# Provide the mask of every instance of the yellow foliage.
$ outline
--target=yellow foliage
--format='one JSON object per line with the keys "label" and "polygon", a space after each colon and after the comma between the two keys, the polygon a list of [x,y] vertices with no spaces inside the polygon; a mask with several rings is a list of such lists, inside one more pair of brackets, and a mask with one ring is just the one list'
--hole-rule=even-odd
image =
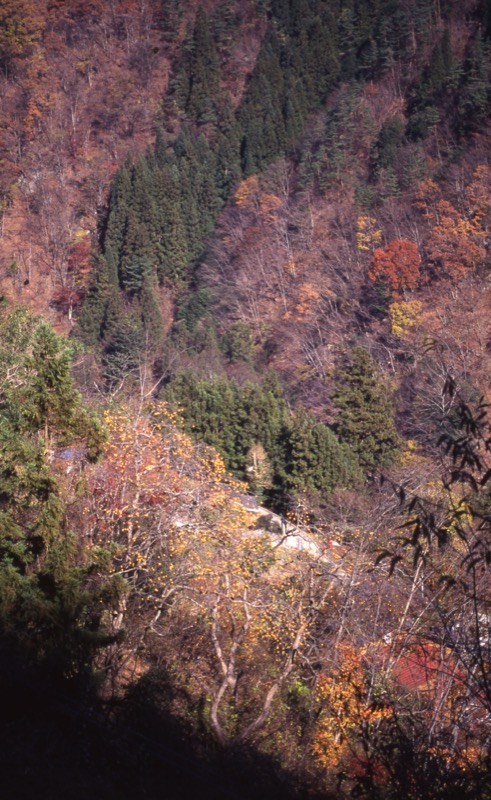
{"label": "yellow foliage", "polygon": [[78,228],[75,233],[73,237],[73,241],[74,243],[78,243],[85,240],[86,237],[90,235],[90,231],[86,229],[82,228]]}
{"label": "yellow foliage", "polygon": [[376,227],[376,220],[368,215],[363,215],[357,218],[357,231],[356,236],[358,249],[361,251],[371,251],[380,244],[382,237],[382,231]]}
{"label": "yellow foliage", "polygon": [[31,0],[0,0],[0,50],[3,58],[10,59],[23,56],[28,49],[40,39],[46,22],[36,3]]}
{"label": "yellow foliage", "polygon": [[410,301],[405,301],[395,302],[390,305],[389,310],[391,321],[391,330],[394,335],[400,338],[406,336],[410,329],[416,325],[422,309],[422,302],[415,300]]}
{"label": "yellow foliage", "polygon": [[[234,735],[244,724],[241,714],[228,714],[233,704],[245,703],[249,714],[257,702],[280,689],[298,662],[294,656],[304,648],[313,618],[309,595],[311,587],[309,564],[295,555],[295,572],[281,548],[275,548],[269,536],[250,529],[252,518],[240,499],[245,487],[227,475],[222,458],[211,448],[196,444],[176,426],[176,415],[164,403],[147,410],[109,409],[104,419],[109,435],[104,460],[93,469],[91,484],[93,501],[92,536],[95,545],[112,551],[112,573],[123,576],[128,584],[127,607],[138,608],[140,635],[130,630],[129,637],[153,634],[166,635],[172,627],[178,637],[183,626],[191,633],[180,644],[187,654],[179,669],[189,695],[216,704],[216,716],[226,735]],[[236,696],[233,689],[240,674],[240,690]]]}

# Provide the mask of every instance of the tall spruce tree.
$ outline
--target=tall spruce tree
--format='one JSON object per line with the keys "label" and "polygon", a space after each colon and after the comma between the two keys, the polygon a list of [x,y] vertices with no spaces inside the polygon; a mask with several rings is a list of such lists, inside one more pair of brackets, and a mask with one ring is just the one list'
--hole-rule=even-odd
{"label": "tall spruce tree", "polygon": [[206,13],[200,7],[197,13],[193,30],[189,35],[183,49],[181,61],[178,67],[175,82],[177,100],[192,120],[202,124],[215,121],[215,101],[219,91],[220,73],[219,60]]}
{"label": "tall spruce tree", "polygon": [[367,350],[357,346],[348,351],[336,374],[333,401],[338,411],[334,429],[340,441],[349,446],[357,457],[362,468],[369,472],[391,462],[396,456],[400,443],[394,423],[394,404],[387,386],[378,378],[376,365]]}
{"label": "tall spruce tree", "polygon": [[[101,255],[92,255],[92,267],[91,280],[84,303],[83,307],[78,319],[77,327],[75,331],[77,337],[86,345],[90,347],[96,346],[103,336],[107,311],[107,307],[111,293],[117,291],[117,273],[111,276],[106,258]],[[116,280],[116,285],[111,282]]]}
{"label": "tall spruce tree", "polygon": [[356,481],[360,477],[357,459],[350,447],[339,442],[334,434],[326,425],[319,423],[310,415],[302,411],[295,413],[290,429],[287,462],[287,485],[291,490],[310,491],[318,492],[325,497],[329,496],[335,487],[341,485],[345,486]]}

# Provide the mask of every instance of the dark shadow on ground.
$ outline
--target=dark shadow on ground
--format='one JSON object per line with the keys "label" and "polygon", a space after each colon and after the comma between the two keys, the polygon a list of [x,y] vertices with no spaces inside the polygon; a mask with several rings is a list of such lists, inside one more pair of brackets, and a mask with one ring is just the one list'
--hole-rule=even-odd
{"label": "dark shadow on ground", "polygon": [[155,682],[139,682],[123,702],[109,709],[97,697],[93,683],[87,676],[72,683],[53,678],[46,666],[25,661],[22,653],[12,641],[1,640],[0,645],[0,682],[1,700],[0,737],[1,796],[7,800],[64,800],[92,800],[112,798],[119,800],[183,800],[201,798],[208,800],[319,800],[328,800],[325,795],[316,795],[300,785],[293,775],[285,773],[270,759],[253,752],[224,752],[197,734],[192,734],[163,710],[155,695]]}

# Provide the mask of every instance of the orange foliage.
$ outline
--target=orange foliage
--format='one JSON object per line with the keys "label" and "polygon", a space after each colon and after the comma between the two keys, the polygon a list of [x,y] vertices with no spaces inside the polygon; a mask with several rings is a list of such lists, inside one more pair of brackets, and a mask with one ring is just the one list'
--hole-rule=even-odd
{"label": "orange foliage", "polygon": [[259,198],[259,214],[269,222],[274,222],[276,218],[276,212],[281,206],[281,200],[275,195],[267,193],[260,193]]}
{"label": "orange foliage", "polygon": [[259,181],[257,175],[251,175],[250,177],[242,181],[238,186],[235,192],[234,197],[236,203],[239,208],[249,210],[253,209],[255,207],[259,190]]}
{"label": "orange foliage", "polygon": [[468,272],[477,268],[483,264],[487,256],[485,243],[491,209],[490,172],[487,166],[481,165],[474,171],[473,179],[464,189],[460,210],[448,200],[441,198],[441,192],[433,181],[425,181],[420,186],[418,197],[418,204],[423,210],[424,215],[432,224],[431,232],[425,248],[429,263],[434,267],[438,275],[456,281],[462,279]]}
{"label": "orange foliage", "polygon": [[259,215],[262,219],[268,223],[274,223],[276,220],[276,213],[282,204],[281,198],[271,193],[260,191],[259,179],[257,175],[252,175],[240,183],[235,192],[234,197],[236,204],[240,209],[254,212]]}
{"label": "orange foliage", "polygon": [[[231,498],[222,458],[212,450],[200,451],[186,435],[175,427],[177,416],[161,403],[151,414],[134,414],[128,409],[107,412],[104,420],[110,436],[105,458],[95,472],[92,489],[97,501],[94,511],[96,536],[106,542],[108,531],[115,545],[115,569],[129,576],[141,596],[149,598],[169,583],[180,556],[189,549],[190,537],[204,545],[213,537],[225,536],[232,527],[232,516],[239,511]],[[198,556],[195,549],[185,555],[188,564]],[[245,516],[239,514],[241,521],[245,525]]]}
{"label": "orange foliage", "polygon": [[313,754],[318,764],[325,769],[337,767],[346,756],[356,748],[356,737],[361,736],[365,739],[369,737],[374,728],[384,719],[390,718],[393,713],[389,706],[376,702],[370,690],[361,653],[350,644],[338,645],[339,666],[335,673],[329,676],[321,674],[317,688],[316,697],[322,709],[317,722],[314,738]]}
{"label": "orange foliage", "polygon": [[466,188],[466,203],[468,212],[474,220],[480,223],[491,213],[491,194],[490,190],[491,184],[491,171],[488,165],[479,165],[475,170],[473,174],[473,179]]}
{"label": "orange foliage", "polygon": [[298,292],[298,299],[295,310],[298,317],[303,318],[313,314],[321,298],[319,291],[310,283],[301,283]]}
{"label": "orange foliage", "polygon": [[430,263],[446,276],[455,281],[461,279],[468,271],[477,267],[486,258],[486,249],[483,242],[484,231],[480,229],[479,218],[464,218],[447,200],[441,200],[436,204],[435,211],[436,223],[426,244],[426,252]]}
{"label": "orange foliage", "polygon": [[396,292],[406,289],[413,289],[417,287],[420,277],[421,260],[416,243],[408,241],[396,239],[383,248],[377,248],[374,252],[368,276],[374,282],[381,278]]}
{"label": "orange foliage", "polygon": [[90,261],[91,251],[91,243],[90,236],[86,235],[82,238],[79,238],[71,247],[68,257],[68,272],[73,275],[74,279],[77,284],[86,282],[87,278],[91,271],[91,265]]}

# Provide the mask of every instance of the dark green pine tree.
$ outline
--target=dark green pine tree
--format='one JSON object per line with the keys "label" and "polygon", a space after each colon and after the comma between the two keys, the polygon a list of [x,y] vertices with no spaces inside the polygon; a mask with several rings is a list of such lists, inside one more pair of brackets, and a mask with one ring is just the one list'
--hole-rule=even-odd
{"label": "dark green pine tree", "polygon": [[216,161],[205,136],[196,137],[187,128],[183,128],[174,146],[179,176],[179,186],[181,201],[182,216],[185,226],[190,260],[195,261],[202,253],[205,238],[213,228],[219,205],[219,200],[215,180]]}
{"label": "dark green pine tree", "polygon": [[169,402],[177,404],[182,410],[186,429],[199,439],[216,448],[224,458],[227,468],[237,471],[242,467],[241,457],[237,453],[236,439],[237,431],[237,386],[230,381],[219,379],[208,381],[201,379],[190,371],[177,374],[165,390],[165,397]]}
{"label": "dark green pine tree", "polygon": [[149,252],[147,254],[154,263],[156,259],[156,250],[159,234],[159,218],[153,182],[153,173],[156,167],[154,154],[150,153],[146,157],[140,156],[136,161],[133,172],[131,209],[135,212],[140,222],[144,226],[148,239],[147,247]]}
{"label": "dark green pine tree", "polygon": [[476,17],[481,20],[482,28],[482,37],[484,41],[485,41],[491,38],[491,0],[481,0],[477,10]]}
{"label": "dark green pine tree", "polygon": [[431,127],[438,123],[445,107],[445,115],[449,117],[449,106],[455,104],[454,94],[459,84],[461,76],[461,66],[455,57],[452,51],[448,29],[445,29],[443,36],[434,46],[430,62],[424,71],[420,83],[416,88],[415,97],[410,109],[410,118],[408,126],[408,133],[414,139],[423,138]]}
{"label": "dark green pine tree", "polygon": [[217,126],[217,143],[215,148],[216,158],[215,185],[219,200],[222,204],[227,200],[233,188],[241,179],[241,168],[240,153],[242,134],[241,128],[235,118],[229,96],[227,96],[219,115]]}
{"label": "dark green pine tree", "polygon": [[355,76],[357,66],[356,51],[355,14],[352,2],[348,2],[343,7],[339,15],[338,24],[338,41],[340,53],[340,58],[341,80],[350,80]]}
{"label": "dark green pine tree", "polygon": [[193,36],[193,29],[189,21],[186,26],[186,34],[180,48],[180,57],[176,67],[175,73],[171,81],[171,88],[174,92],[175,98],[180,108],[185,111],[189,101],[190,87],[192,79],[193,59],[193,49],[194,45]]}
{"label": "dark green pine tree", "polygon": [[139,299],[142,319],[143,346],[147,354],[154,357],[160,352],[165,336],[164,323],[159,302],[156,278],[148,273],[145,277],[141,290]]}
{"label": "dark green pine tree", "polygon": [[263,45],[257,59],[256,64],[248,89],[238,110],[238,118],[244,133],[242,148],[242,167],[246,175],[261,171],[274,157],[282,152],[286,143],[284,118],[282,109],[284,101],[284,76],[280,61],[281,51],[276,35],[270,34]]}
{"label": "dark green pine tree", "polygon": [[450,86],[455,86],[458,79],[456,65],[451,47],[448,29],[445,29],[444,34],[441,41],[436,44],[433,50],[430,62],[423,82],[422,91],[423,99],[434,100]]}
{"label": "dark green pine tree", "polygon": [[118,264],[114,253],[113,252],[111,247],[106,247],[104,256],[106,261],[107,273],[107,277],[109,285],[111,290],[115,290],[119,287]]}
{"label": "dark green pine tree", "polygon": [[378,176],[381,170],[392,168],[396,161],[398,150],[403,141],[403,125],[402,120],[398,117],[391,117],[383,125],[372,149],[372,173],[374,177]]}
{"label": "dark green pine tree", "polygon": [[158,204],[160,223],[160,238],[158,250],[158,261],[157,270],[159,281],[181,279],[186,275],[190,261],[189,247],[183,209],[181,182],[178,166],[174,164],[170,164],[156,172],[154,179]]}
{"label": "dark green pine tree", "polygon": [[102,236],[104,253],[110,247],[118,265],[120,260],[124,244],[125,233],[128,212],[131,206],[132,192],[132,170],[131,163],[128,159],[119,169],[116,175],[112,186],[107,223]]}
{"label": "dark green pine tree", "polygon": [[245,124],[243,139],[241,145],[241,164],[244,176],[248,177],[256,173],[261,170],[262,161],[263,129],[263,120],[258,116],[251,116]]}
{"label": "dark green pine tree", "polygon": [[179,37],[180,24],[184,9],[180,0],[167,0],[162,6],[163,13],[160,16],[160,28],[161,28],[164,41],[169,42],[173,42]]}
{"label": "dark green pine tree", "polygon": [[400,444],[394,421],[394,404],[387,386],[378,379],[376,365],[367,350],[361,347],[355,347],[346,353],[344,360],[335,376],[335,388],[333,394],[333,401],[339,413],[334,428],[339,440],[349,446],[357,457],[363,469],[370,472],[393,461],[397,454]]}
{"label": "dark green pine tree", "polygon": [[431,40],[434,33],[434,14],[435,6],[432,0],[416,0],[412,13],[413,23],[413,35],[420,46],[427,45]]}
{"label": "dark green pine tree", "polygon": [[[267,376],[262,384],[246,384],[241,390],[241,404],[245,421],[242,429],[246,433],[240,446],[246,460],[250,448],[255,442],[259,442],[264,448],[272,467],[272,489],[275,494],[281,494],[285,488],[287,443],[289,432],[290,416],[287,405],[282,396],[281,388],[275,380],[275,376]],[[246,468],[245,460],[242,469]]]}
{"label": "dark green pine tree", "polygon": [[101,255],[94,255],[92,257],[92,264],[91,281],[77,323],[75,334],[84,344],[90,347],[96,346],[103,335],[107,306],[111,290],[117,290],[117,286],[111,286],[111,279],[106,258]]}
{"label": "dark green pine tree", "polygon": [[198,8],[193,33],[188,39],[184,48],[175,83],[178,102],[191,118],[199,124],[203,124],[215,121],[215,102],[219,92],[220,80],[220,66],[215,44],[212,37],[207,16],[202,8]]}
{"label": "dark green pine tree", "polygon": [[108,317],[102,358],[103,374],[107,386],[110,390],[124,382],[131,382],[136,376],[142,357],[142,350],[145,340],[141,310],[138,298],[130,305],[125,305],[120,295],[113,297],[108,309]]}
{"label": "dark green pine tree", "polygon": [[294,21],[295,39],[290,45],[292,52],[292,66],[294,66],[294,77],[305,98],[303,102],[303,113],[313,109],[320,103],[339,78],[340,70],[339,57],[337,41],[337,22],[336,15],[328,4],[316,3],[308,15],[302,8],[297,8],[296,17]]}
{"label": "dark green pine tree", "polygon": [[24,361],[29,378],[29,390],[22,402],[22,415],[28,428],[43,433],[46,445],[52,446],[54,441],[63,443],[77,437],[83,437],[90,442],[90,448],[94,456],[101,440],[100,433],[94,422],[90,422],[91,417],[82,406],[79,392],[74,388],[71,373],[73,351],[62,338],[57,335],[47,323],[40,322],[35,329],[30,344],[29,351],[25,354]]}
{"label": "dark green pine tree", "polygon": [[269,457],[277,466],[282,459],[280,438],[283,434],[287,414],[285,402],[268,389],[256,384],[247,384],[240,388],[235,381],[223,378],[208,381],[186,372],[176,376],[166,389],[165,394],[168,400],[179,405],[183,410],[183,416],[188,430],[203,441],[217,448],[224,458],[227,466],[241,477],[245,477],[247,455],[254,442],[261,442]]}
{"label": "dark green pine tree", "polygon": [[465,63],[462,85],[459,95],[459,114],[461,131],[465,133],[475,127],[483,124],[487,117],[491,106],[491,43],[489,39],[484,39],[479,31],[471,45],[470,51]]}
{"label": "dark green pine tree", "polygon": [[295,416],[290,427],[287,462],[287,485],[290,490],[318,492],[325,497],[329,496],[337,485],[345,486],[351,484],[361,476],[356,457],[348,446],[339,442],[333,432],[326,425],[319,423],[310,415],[300,410]]}
{"label": "dark green pine tree", "polygon": [[297,80],[286,87],[285,92],[286,100],[284,105],[285,137],[287,142],[293,142],[300,136],[303,130],[308,107],[306,95],[301,81]]}
{"label": "dark green pine tree", "polygon": [[137,250],[125,263],[123,278],[123,285],[125,290],[131,295],[140,295],[146,281],[152,274],[152,265],[148,257],[145,254],[139,255]]}
{"label": "dark green pine tree", "polygon": [[203,252],[205,231],[208,233],[209,229],[204,229],[205,220],[207,219],[207,215],[199,207],[198,200],[194,189],[192,186],[191,174],[187,167],[183,166],[180,183],[182,216],[184,228],[184,232],[187,244],[187,267],[191,266],[197,262]]}
{"label": "dark green pine tree", "polygon": [[216,181],[216,158],[210,147],[207,139],[203,135],[198,138],[195,149],[197,162],[199,166],[196,176],[195,183],[196,187],[195,191],[196,197],[197,207],[200,217],[201,237],[203,239],[213,230],[220,204]]}
{"label": "dark green pine tree", "polygon": [[168,164],[170,157],[169,148],[164,133],[160,127],[156,133],[156,139],[154,149],[154,160],[155,164],[154,171],[159,168],[162,168]]}
{"label": "dark green pine tree", "polygon": [[155,257],[154,248],[152,247],[151,236],[145,224],[136,210],[129,210],[127,217],[127,222],[121,254],[119,271],[121,287],[132,294],[139,292],[145,276],[151,270]]}

